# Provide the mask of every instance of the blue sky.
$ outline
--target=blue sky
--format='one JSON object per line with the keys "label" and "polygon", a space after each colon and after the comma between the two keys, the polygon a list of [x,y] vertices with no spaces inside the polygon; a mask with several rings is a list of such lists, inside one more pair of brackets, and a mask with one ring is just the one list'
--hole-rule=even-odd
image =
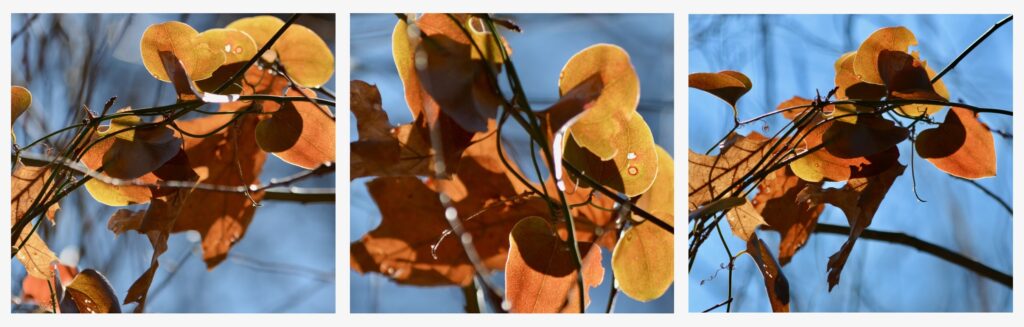
{"label": "blue sky", "polygon": [[[512,57],[533,108],[545,108],[558,98],[557,82],[560,70],[573,54],[595,43],[612,43],[625,48],[630,55],[640,80],[641,92],[639,111],[651,127],[656,143],[671,152],[673,148],[673,15],[509,15],[524,29],[522,34],[504,33],[513,50]],[[394,14],[364,15],[352,15],[352,47],[351,78],[377,85],[383,97],[383,104],[392,124],[407,123],[413,119],[405,103],[403,89],[392,60],[390,37],[396,21]],[[464,303],[460,289],[456,287],[410,287],[398,285],[379,275],[361,275],[353,271],[351,277],[351,312],[462,312]],[[352,182],[350,238],[357,240],[379,223],[381,215],[367,193],[365,184],[368,179],[359,179]],[[617,297],[616,312],[671,312],[673,308],[673,288],[659,299],[648,303],[639,303],[624,296]],[[505,141],[518,153],[525,154],[529,152],[526,134],[521,130],[512,130]],[[610,283],[605,282],[602,286],[591,291],[592,301],[590,311],[603,311],[607,301]],[[604,265],[609,275],[610,257],[606,251]],[[354,118],[351,123],[352,139],[357,137]],[[527,163],[526,158],[516,158],[521,166]]]}
{"label": "blue sky", "polygon": [[[750,77],[754,88],[738,102],[741,120],[772,110],[778,103],[795,95],[813,99],[816,89],[825,94],[834,84],[833,62],[844,52],[856,50],[862,40],[880,27],[902,25],[914,32],[920,44],[916,48],[932,68],[940,70],[1004,15],[731,15],[690,15],[689,20],[689,72],[741,71]],[[1011,311],[1013,291],[961,268],[908,247],[869,240],[857,242],[838,286],[828,293],[825,270],[828,257],[840,248],[846,236],[815,234],[783,270],[790,280],[793,311]],[[919,203],[913,195],[909,168],[895,183],[874,218],[870,229],[905,233],[965,255],[1003,272],[1012,272],[1011,216],[982,192],[967,183],[953,179],[924,160],[916,158],[917,191],[927,202]],[[1002,27],[943,78],[954,99],[978,106],[1012,110],[1012,22]],[[702,311],[727,299],[727,273],[718,267],[729,261],[720,242],[712,240],[702,248],[689,278],[689,311]],[[703,153],[732,127],[732,112],[724,102],[699,90],[689,89],[689,147]],[[759,274],[749,258],[738,259],[734,279],[734,311],[771,311]],[[977,181],[1012,203],[1012,140],[995,136],[998,176]],[[1012,119],[1004,115],[982,115],[981,120],[995,130],[1012,131]],[[841,210],[828,206],[820,218],[824,223],[847,225]],[[773,133],[785,124],[780,116],[740,131],[744,134],[765,128]],[[776,254],[778,233],[760,232]],[[909,165],[909,141],[900,145],[901,164]],[[743,248],[743,242],[727,234],[730,249]]]}

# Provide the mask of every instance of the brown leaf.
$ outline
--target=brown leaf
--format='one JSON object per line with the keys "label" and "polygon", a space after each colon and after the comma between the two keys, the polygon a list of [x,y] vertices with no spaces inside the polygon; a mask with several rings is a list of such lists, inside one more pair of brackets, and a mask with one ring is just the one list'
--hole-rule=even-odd
{"label": "brown leaf", "polygon": [[752,132],[747,136],[732,134],[726,139],[726,145],[720,152],[719,156],[709,156],[696,153],[691,150],[689,154],[689,210],[691,211],[710,202],[714,197],[726,191],[734,183],[752,170],[762,158],[767,155],[771,140],[756,132]]}
{"label": "brown leaf", "polygon": [[[431,127],[442,113],[452,118],[460,127],[470,132],[481,132],[488,129],[488,119],[494,119],[499,101],[496,85],[492,85],[486,72],[490,64],[494,70],[499,70],[501,66],[474,57],[470,41],[455,22],[444,14],[423,14],[410,26],[405,20],[397,23],[393,33],[393,56],[405,89],[406,99],[414,117],[425,114],[426,121]],[[469,15],[456,15],[459,24],[468,24]],[[492,38],[485,38],[490,43],[498,43]],[[481,49],[490,49],[485,43]]]}
{"label": "brown leaf", "polygon": [[[266,159],[266,153],[261,150],[255,142],[249,141],[248,137],[254,134],[258,120],[252,115],[245,115],[236,121],[233,125],[205,138],[185,137],[185,149],[192,167],[199,173],[199,181],[205,184],[235,187],[259,184],[258,176]],[[202,235],[203,258],[210,270],[225,259],[230,248],[242,238],[255,212],[253,201],[260,201],[263,196],[262,192],[251,193],[252,201],[244,194],[201,190],[196,190],[181,205],[180,217],[174,225],[172,232],[195,230]],[[231,117],[220,117],[225,115],[211,115],[203,118],[176,122],[180,128],[194,134],[205,134],[223,125]],[[221,111],[231,111],[237,108],[256,104],[235,103],[237,104],[222,106]]]}
{"label": "brown leaf", "polygon": [[816,203],[828,203],[841,209],[847,217],[851,230],[849,237],[840,250],[830,257],[827,265],[829,289],[830,291],[839,281],[842,270],[857,239],[864,230],[871,224],[873,217],[896,178],[902,174],[906,166],[898,164],[878,175],[870,177],[850,179],[842,189],[830,188],[822,190],[818,185],[810,185],[798,194],[798,201],[812,201]]}
{"label": "brown leaf", "polygon": [[[50,177],[51,172],[46,167],[38,167],[20,166],[11,175],[11,226],[13,227],[19,220],[23,219],[26,213],[41,194],[44,184]],[[44,280],[52,280],[54,271],[52,264],[57,261],[57,257],[37,233],[33,233],[32,224],[26,224],[22,230],[19,236],[12,240],[12,252],[18,246],[25,245],[17,252],[16,257],[22,264],[30,276]],[[52,224],[59,205],[55,203],[46,209],[45,216]],[[50,188],[54,188],[59,179],[55,179],[55,183],[51,183]],[[40,203],[48,199],[39,199]]]}
{"label": "brown leaf", "polygon": [[906,139],[909,135],[909,130],[898,126],[892,121],[874,116],[863,116],[854,124],[842,122],[837,122],[828,127],[822,137],[823,141],[832,140],[824,146],[829,154],[838,158],[847,159],[869,156],[885,151]]}
{"label": "brown leaf", "polygon": [[752,88],[752,84],[749,78],[740,72],[734,71],[727,70],[714,73],[691,73],[689,76],[689,86],[712,94],[726,102],[735,109],[737,101]]}
{"label": "brown leaf", "polygon": [[781,235],[778,258],[782,265],[787,264],[798,249],[803,246],[813,230],[821,213],[824,208],[823,204],[816,203],[798,202],[797,197],[798,193],[810,184],[797,176],[787,167],[775,171],[768,175],[758,186],[758,192],[752,202],[755,208],[765,220],[768,225],[766,229],[777,230]]}
{"label": "brown leaf", "polygon": [[[879,72],[888,91],[888,98],[893,99],[928,100],[945,101],[949,98],[949,94],[941,80],[933,84],[930,78],[936,74],[928,68],[926,63],[918,60],[916,51],[912,55],[904,52],[883,50],[879,56]],[[901,107],[896,111],[904,116],[917,117],[923,114],[932,115],[945,107],[940,105],[906,105]]]}
{"label": "brown leaf", "polygon": [[958,177],[973,179],[995,176],[997,170],[993,136],[988,127],[977,119],[977,114],[967,108],[951,107],[944,120],[938,127],[926,130],[918,134],[915,146],[919,156],[926,159],[941,170]]}
{"label": "brown leaf", "polygon": [[856,53],[853,64],[853,71],[859,76],[861,81],[872,84],[885,85],[883,77],[880,71],[881,54],[885,51],[892,51],[907,52],[909,46],[916,45],[918,43],[912,32],[906,28],[901,26],[878,29],[862,42]]}
{"label": "brown leaf", "polygon": [[115,292],[107,279],[101,274],[95,270],[91,269],[85,269],[79,275],[78,273],[66,288],[66,294],[61,303],[62,312],[91,313],[121,313],[121,309]]}
{"label": "brown leaf", "polygon": [[[424,115],[418,115],[414,123],[391,127],[387,120],[387,115],[381,106],[379,93],[375,87],[360,81],[353,81],[351,90],[352,110],[357,120],[357,127],[360,132],[360,139],[350,144],[350,179],[368,176],[432,175],[434,171],[434,149],[431,145],[428,124]],[[466,131],[446,115],[439,115],[436,124],[440,131],[446,173],[454,173],[465,148],[469,146],[474,134]],[[496,123],[490,119],[488,126],[493,129]]]}
{"label": "brown leaf", "polygon": [[765,220],[760,214],[748,201],[744,201],[744,203],[731,209],[726,212],[726,218],[734,235],[743,240],[748,241],[758,227],[765,224]]}
{"label": "brown leaf", "polygon": [[836,98],[843,100],[849,99],[870,100],[878,100],[886,95],[886,90],[884,86],[863,82],[854,70],[854,66],[857,50],[843,54],[835,63],[835,68],[836,72],[835,79],[835,85],[838,87],[836,93]]}
{"label": "brown leaf", "polygon": [[754,233],[751,238],[747,241],[747,252],[753,260],[758,269],[762,274],[766,290],[773,312],[790,312],[790,289],[788,280],[783,273],[780,266],[770,251],[767,244]]}
{"label": "brown leaf", "polygon": [[[92,170],[100,171],[105,175],[119,179],[129,180],[141,177],[157,169],[177,154],[182,144],[181,138],[175,136],[175,132],[167,126],[140,126],[144,124],[139,116],[132,115],[112,119],[110,124],[101,126],[93,137],[97,139],[101,137],[106,137],[83,154],[82,163]],[[118,112],[125,112],[131,108],[124,108]]]}
{"label": "brown leaf", "polygon": [[[508,237],[510,245],[505,274],[506,288],[505,298],[510,304],[510,312],[519,313],[562,313],[580,312],[580,304],[578,299],[577,270],[569,245],[558,237],[550,223],[542,217],[528,217],[519,221],[511,231]],[[584,308],[590,303],[589,290],[603,283],[604,269],[601,264],[601,251],[600,247],[590,245],[586,246],[580,245],[582,264],[585,303]]]}
{"label": "brown leaf", "polygon": [[[820,125],[812,125],[808,127],[809,131],[798,134],[804,139],[797,147],[803,149],[812,149],[825,143],[825,147],[804,156],[790,163],[790,167],[797,176],[809,182],[819,182],[824,180],[837,181],[843,181],[853,178],[873,176],[879,174],[898,162],[899,152],[896,146],[886,148],[882,146],[899,139],[906,130],[899,128],[894,129],[880,137],[872,135],[868,138],[877,140],[865,144],[869,146],[861,146],[859,142],[863,140],[847,136],[863,127],[870,131],[872,126],[885,124],[869,122],[873,119],[882,119],[869,116],[862,116],[856,125],[834,120],[825,122]],[[837,148],[839,153],[851,157],[845,158],[832,153],[828,147]],[[849,156],[873,152],[875,153],[860,157]]]}
{"label": "brown leaf", "polygon": [[401,284],[424,285],[467,285],[472,282],[474,272],[458,239],[447,235],[449,226],[439,199],[439,189],[444,189],[444,193],[452,200],[466,231],[472,236],[474,244],[486,267],[493,269],[503,269],[508,249],[507,236],[516,222],[523,217],[550,215],[546,202],[534,196],[524,195],[525,187],[508,173],[497,157],[497,149],[493,138],[485,136],[467,149],[451,181],[430,180],[426,183],[414,176],[380,177],[367,183],[368,190],[381,212],[382,222],[377,228],[363,236],[360,240],[351,244],[351,266],[360,273],[375,272],[383,274]]}

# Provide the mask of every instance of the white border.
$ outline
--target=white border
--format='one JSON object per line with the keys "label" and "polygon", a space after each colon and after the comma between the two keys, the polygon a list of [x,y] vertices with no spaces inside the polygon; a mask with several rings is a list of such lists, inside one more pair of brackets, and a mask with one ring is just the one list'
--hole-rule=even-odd
{"label": "white border", "polygon": [[[683,189],[687,173],[682,154],[687,152],[688,101],[685,77],[688,65],[688,14],[741,13],[894,14],[1007,13],[1020,14],[1024,1],[1015,0],[989,1],[901,1],[861,0],[844,2],[781,0],[772,1],[710,0],[698,1],[638,0],[598,2],[594,0],[522,0],[489,2],[460,0],[402,1],[387,0],[279,1],[265,2],[230,0],[184,0],[144,2],[134,1],[76,1],[34,0],[5,2],[0,24],[0,35],[11,35],[10,13],[16,12],[258,12],[336,12],[338,102],[348,104],[348,81],[349,27],[349,12],[435,12],[446,11],[469,12],[617,12],[675,13],[675,105],[676,147],[677,189]],[[148,325],[171,326],[191,322],[200,322],[204,325],[228,323],[346,325],[383,324],[444,325],[474,323],[503,326],[539,323],[546,325],[583,323],[604,326],[631,324],[663,323],[697,325],[710,324],[745,324],[850,325],[881,323],[960,325],[964,323],[1008,325],[1014,320],[1018,326],[1024,319],[1019,289],[1014,292],[1013,313],[886,314],[830,313],[812,313],[783,315],[761,314],[693,314],[688,312],[688,294],[685,251],[676,251],[675,314],[610,315],[513,315],[410,314],[402,315],[358,314],[349,316],[348,221],[349,208],[348,170],[343,168],[337,176],[338,197],[336,250],[338,267],[336,274],[336,314],[296,314],[278,315],[258,314],[213,315],[205,314],[94,316],[11,315],[3,309],[5,321],[21,324],[48,323],[97,323],[126,325],[144,322]],[[1024,29],[1018,22],[1014,24],[1014,85],[1021,91]],[[1020,271],[1022,259],[1022,223],[1013,226],[1014,272]],[[349,134],[349,114],[340,116],[337,145],[343,150]],[[0,62],[10,71],[10,42],[0,42]],[[0,284],[10,286],[10,265],[0,265]],[[1020,204],[1024,195],[1021,185],[1014,183],[1013,204]],[[1014,118],[1013,132],[1022,136],[1022,117]],[[339,166],[348,167],[348,151],[340,151]],[[681,233],[676,237],[677,249],[685,249],[686,239]],[[1021,144],[1014,143],[1014,162],[1020,162]],[[2,196],[9,196],[9,179],[3,177]],[[1021,95],[1014,94],[1014,108],[1024,107]],[[10,74],[1,74],[0,79],[5,87],[10,85]],[[9,93],[0,91],[0,103],[9,103]],[[683,192],[676,192],[676,203],[685,203]],[[9,116],[0,114],[1,123],[10,127]],[[10,293],[3,291],[0,297],[10,304]],[[10,161],[4,160],[0,167],[10,172]],[[10,142],[8,133],[0,133],[3,144]],[[9,243],[9,233],[0,233],[4,241]],[[1019,164],[1015,164],[1015,176],[1020,174]]]}

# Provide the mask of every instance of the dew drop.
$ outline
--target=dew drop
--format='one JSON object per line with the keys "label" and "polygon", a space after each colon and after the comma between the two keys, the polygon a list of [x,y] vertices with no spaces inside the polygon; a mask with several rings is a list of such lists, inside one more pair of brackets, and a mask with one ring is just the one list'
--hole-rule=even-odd
{"label": "dew drop", "polygon": [[637,156],[634,152],[631,152],[627,153],[627,159],[629,160],[633,160],[637,158]]}
{"label": "dew drop", "polygon": [[230,53],[232,50],[232,46],[230,44],[226,44],[224,48],[224,51]]}
{"label": "dew drop", "polygon": [[445,210],[445,215],[446,219],[451,220],[455,220],[457,217],[457,211],[454,207],[450,207]]}
{"label": "dew drop", "polygon": [[628,166],[628,173],[631,175],[636,175],[639,173],[639,169],[638,168],[634,166],[630,166],[629,168]]}

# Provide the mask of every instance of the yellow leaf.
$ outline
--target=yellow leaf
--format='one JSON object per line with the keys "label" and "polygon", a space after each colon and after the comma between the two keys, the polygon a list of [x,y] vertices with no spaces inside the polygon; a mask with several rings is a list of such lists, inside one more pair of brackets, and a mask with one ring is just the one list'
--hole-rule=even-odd
{"label": "yellow leaf", "polygon": [[[298,24],[292,24],[271,47],[272,53],[263,56],[265,60],[274,58],[278,60],[295,83],[305,87],[318,87],[329,81],[334,72],[334,56],[327,44],[313,30]],[[230,24],[225,28],[245,32],[255,41],[257,50],[262,48],[279,29],[284,26],[284,22],[273,16],[265,15],[240,19]]]}
{"label": "yellow leaf", "polygon": [[163,62],[159,54],[160,51],[170,51],[182,62],[189,77],[193,80],[202,80],[210,77],[219,67],[225,63],[226,55],[222,48],[216,49],[205,42],[203,38],[199,38],[199,33],[189,25],[174,21],[170,21],[149,26],[143,34],[140,46],[143,63],[147,70],[156,78],[165,82],[170,82],[171,80],[164,68]]}
{"label": "yellow leaf", "polygon": [[622,124],[622,120],[631,120],[638,104],[640,92],[639,81],[628,54],[623,48],[609,44],[596,44],[585,49],[572,56],[562,69],[559,81],[559,94],[564,96],[581,84],[587,83],[597,76],[602,86],[600,94],[587,111],[573,126],[570,130],[579,145],[589,150],[603,160],[609,160],[621,150],[622,143],[614,144],[608,142],[621,133],[622,129],[633,125]]}

